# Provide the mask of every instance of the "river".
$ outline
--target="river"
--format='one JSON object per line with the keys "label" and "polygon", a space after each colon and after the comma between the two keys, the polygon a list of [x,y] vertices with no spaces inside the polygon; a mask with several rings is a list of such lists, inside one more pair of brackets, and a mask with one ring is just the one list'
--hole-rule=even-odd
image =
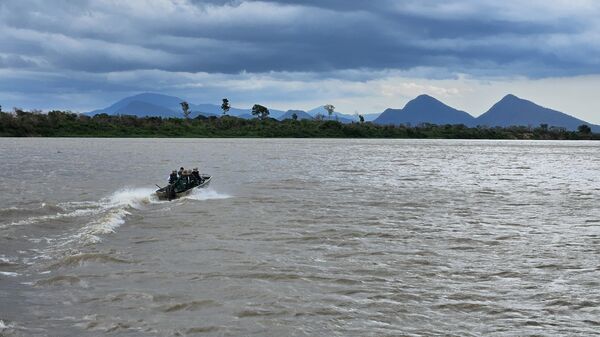
{"label": "river", "polygon": [[[0,148],[0,336],[306,336],[497,336],[540,335],[591,336],[600,332],[600,142],[522,141],[266,139],[86,139],[2,138]],[[164,203],[153,196],[154,184],[164,185],[171,169],[199,167],[202,173],[214,175],[211,187],[179,200]]]}

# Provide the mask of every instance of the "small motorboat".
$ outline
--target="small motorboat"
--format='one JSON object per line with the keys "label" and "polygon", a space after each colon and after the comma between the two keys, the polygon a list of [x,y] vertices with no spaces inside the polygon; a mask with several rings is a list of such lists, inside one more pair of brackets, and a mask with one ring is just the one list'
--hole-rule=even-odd
{"label": "small motorboat", "polygon": [[187,184],[185,185],[171,184],[161,188],[161,187],[155,192],[159,200],[169,200],[169,201],[189,195],[194,189],[201,188],[207,188],[211,181],[211,175],[199,175],[203,179],[198,183]]}

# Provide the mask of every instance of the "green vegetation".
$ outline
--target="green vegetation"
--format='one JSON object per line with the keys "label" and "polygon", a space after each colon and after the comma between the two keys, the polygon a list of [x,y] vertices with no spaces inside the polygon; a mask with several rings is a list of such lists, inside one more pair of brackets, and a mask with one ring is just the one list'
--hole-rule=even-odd
{"label": "green vegetation", "polygon": [[587,135],[592,133],[590,126],[583,124],[578,127],[578,131],[579,133]]}
{"label": "green vegetation", "polygon": [[266,120],[268,117],[270,113],[268,109],[268,108],[258,104],[255,104],[252,108],[252,112],[251,110],[252,115],[257,117],[261,120]]}
{"label": "green vegetation", "polygon": [[438,125],[425,124],[413,127],[403,126],[383,126],[368,122],[344,124],[334,120],[292,120],[278,121],[268,117],[268,109],[256,104],[253,110],[259,118],[248,120],[226,115],[222,117],[198,117],[193,119],[149,117],[140,118],[133,116],[112,116],[101,114],[91,117],[68,112],[52,111],[47,114],[39,112],[26,112],[18,109],[12,113],[0,112],[0,136],[24,137],[29,136],[52,137],[295,137],[348,138],[431,138],[464,139],[546,139],[569,140],[589,139],[600,140],[600,134],[591,132],[590,127],[580,127],[578,131],[568,131],[564,129],[542,125],[534,128],[528,127],[489,128],[485,127],[470,128],[463,125]]}

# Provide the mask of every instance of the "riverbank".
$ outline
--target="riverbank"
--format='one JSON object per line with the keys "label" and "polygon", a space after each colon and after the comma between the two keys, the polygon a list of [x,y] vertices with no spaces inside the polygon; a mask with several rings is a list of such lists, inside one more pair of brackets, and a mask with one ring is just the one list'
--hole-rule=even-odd
{"label": "riverbank", "polygon": [[176,138],[180,137],[193,138],[233,137],[240,138],[386,138],[441,139],[522,139],[545,140],[600,140],[600,135],[584,128],[577,131],[572,131],[547,125],[503,127],[468,127],[464,125],[440,125],[424,124],[416,126],[405,126],[379,125],[368,122],[344,124],[334,120],[306,120],[244,119],[231,116],[189,119],[149,117],[97,115],[93,117],[66,112],[54,111],[47,114],[27,112],[20,112],[16,114],[0,113],[0,136],[5,137],[161,137]]}

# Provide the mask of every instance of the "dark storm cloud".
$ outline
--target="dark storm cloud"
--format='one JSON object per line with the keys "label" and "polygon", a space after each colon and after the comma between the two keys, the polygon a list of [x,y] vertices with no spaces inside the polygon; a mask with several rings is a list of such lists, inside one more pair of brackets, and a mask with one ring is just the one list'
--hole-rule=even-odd
{"label": "dark storm cloud", "polygon": [[[20,57],[40,59],[25,65],[89,72],[104,72],[149,69],[158,69],[168,71],[225,73],[283,71],[318,72],[348,69],[412,69],[416,67],[432,67],[451,72],[472,73],[476,75],[494,74],[500,66],[505,73],[536,77],[541,76],[598,73],[600,61],[592,59],[581,51],[598,52],[595,21],[589,18],[589,8],[561,15],[563,8],[550,6],[546,13],[535,13],[536,6],[498,5],[491,1],[407,1],[278,0],[274,1],[178,1],[160,0],[119,2],[107,1],[80,1],[4,0],[0,6],[0,17],[4,32],[0,38],[4,60]],[[566,53],[571,48],[581,52]]]}

